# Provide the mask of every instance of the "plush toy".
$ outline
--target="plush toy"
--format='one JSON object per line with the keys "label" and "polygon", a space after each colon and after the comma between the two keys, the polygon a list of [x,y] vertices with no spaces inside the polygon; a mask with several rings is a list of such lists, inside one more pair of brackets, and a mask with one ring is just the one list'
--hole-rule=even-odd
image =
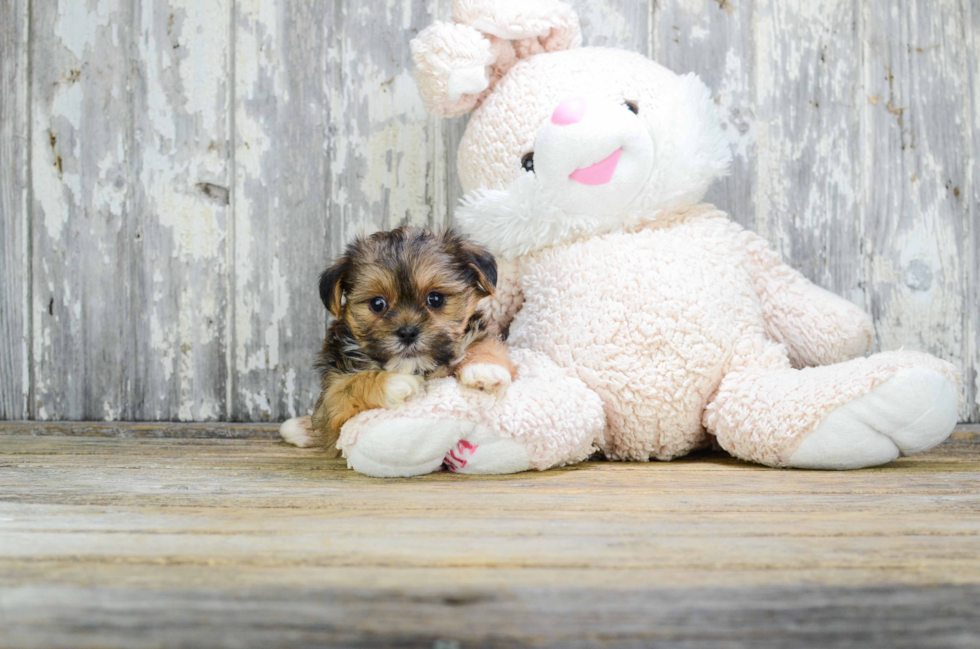
{"label": "plush toy", "polygon": [[611,460],[670,460],[715,443],[736,457],[774,467],[851,469],[876,465],[928,449],[946,439],[957,421],[959,382],[954,366],[923,353],[903,351],[864,356],[873,341],[872,321],[861,309],[814,285],[780,260],[763,239],[737,225],[714,207],[700,203],[711,182],[727,173],[731,156],[708,89],[694,74],[678,75],[634,52],[582,46],[577,15],[565,4],[552,0],[455,0],[452,23],[435,23],[411,43],[420,93],[429,111],[451,117],[473,111],[459,148],[459,176],[467,194],[455,215],[461,231],[496,254],[501,269],[496,297],[485,306],[510,330],[509,343],[520,373],[503,398],[464,389],[450,378],[430,382],[418,396],[396,409],[365,412],[345,425],[339,444],[353,469],[374,476],[410,476],[447,468],[462,473],[507,473],[579,462],[598,450]]}

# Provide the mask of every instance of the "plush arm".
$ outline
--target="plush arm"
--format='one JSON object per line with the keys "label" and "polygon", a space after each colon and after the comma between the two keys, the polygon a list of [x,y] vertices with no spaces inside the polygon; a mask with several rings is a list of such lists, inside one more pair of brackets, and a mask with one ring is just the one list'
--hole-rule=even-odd
{"label": "plush arm", "polygon": [[874,334],[872,318],[857,306],[836,295],[813,284],[800,273],[784,263],[763,238],[740,228],[738,239],[748,259],[750,273],[763,308],[768,334],[787,348],[791,362],[796,367],[802,367],[833,364],[864,355],[870,348]]}
{"label": "plush arm", "polygon": [[481,301],[480,307],[491,322],[495,324],[501,332],[507,331],[511,322],[524,303],[524,297],[519,282],[519,270],[515,262],[502,259],[498,259],[498,274],[495,294]]}

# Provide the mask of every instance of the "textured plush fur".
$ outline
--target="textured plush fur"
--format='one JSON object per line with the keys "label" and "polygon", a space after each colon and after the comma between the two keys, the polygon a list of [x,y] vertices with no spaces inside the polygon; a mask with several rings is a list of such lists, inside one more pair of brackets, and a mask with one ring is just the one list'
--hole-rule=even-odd
{"label": "textured plush fur", "polygon": [[[310,427],[313,444],[333,450],[340,429],[348,419],[368,409],[395,407],[417,392],[422,379],[437,378],[459,372],[471,363],[491,363],[502,367],[510,377],[514,370],[495,324],[476,309],[479,302],[494,292],[497,274],[494,256],[450,231],[437,235],[421,228],[407,227],[354,240],[341,258],[321,275],[319,286],[322,301],[335,317],[317,360],[323,388],[314,410]],[[413,327],[419,334],[409,345],[398,337],[398,330]],[[372,300],[384,300],[384,312],[378,313],[371,309]],[[442,296],[443,303],[436,307],[426,301],[432,295]]]}

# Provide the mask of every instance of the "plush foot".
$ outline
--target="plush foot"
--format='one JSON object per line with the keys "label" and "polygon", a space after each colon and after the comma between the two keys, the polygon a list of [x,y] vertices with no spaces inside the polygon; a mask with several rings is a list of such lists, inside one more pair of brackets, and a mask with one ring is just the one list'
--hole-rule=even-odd
{"label": "plush foot", "polygon": [[770,466],[823,469],[855,469],[887,463],[902,455],[910,455],[930,448],[948,437],[957,420],[959,382],[955,367],[928,354],[906,351],[882,353],[833,365],[808,368],[802,370],[749,368],[727,375],[705,411],[705,427],[715,435],[720,446],[736,457]]}
{"label": "plush foot", "polygon": [[791,467],[809,469],[855,469],[879,465],[932,448],[946,439],[957,424],[958,395],[955,385],[941,372],[922,368],[912,368],[899,371],[895,376],[867,394],[836,409],[800,445],[786,463]]}
{"label": "plush foot", "polygon": [[476,425],[445,456],[443,462],[446,469],[456,473],[476,475],[507,474],[522,472],[528,470],[530,466],[527,450],[513,439],[500,437],[491,429],[484,426]]}
{"label": "plush foot", "polygon": [[309,447],[313,445],[313,441],[311,433],[312,429],[311,417],[308,416],[290,419],[282,423],[279,430],[282,439],[288,443],[301,448]]}
{"label": "plush foot", "polygon": [[511,383],[511,376],[509,370],[499,365],[491,363],[474,363],[464,366],[459,373],[460,383],[465,387],[493,394],[499,397],[504,394]]}
{"label": "plush foot", "polygon": [[473,429],[473,424],[459,421],[401,417],[387,420],[384,426],[370,429],[361,433],[355,446],[348,451],[347,458],[349,467],[363,474],[375,477],[409,477],[423,475],[439,470],[449,450],[455,446],[463,434]]}

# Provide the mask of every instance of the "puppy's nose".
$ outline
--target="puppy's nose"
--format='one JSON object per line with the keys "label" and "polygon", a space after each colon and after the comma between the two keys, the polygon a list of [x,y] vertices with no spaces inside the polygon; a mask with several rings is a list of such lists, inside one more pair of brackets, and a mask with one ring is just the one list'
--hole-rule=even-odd
{"label": "puppy's nose", "polygon": [[550,121],[556,125],[570,125],[581,121],[586,111],[588,101],[580,96],[564,100],[554,111]]}
{"label": "puppy's nose", "polygon": [[397,329],[395,333],[400,342],[407,345],[413,342],[418,338],[419,332],[419,328],[415,326],[403,326]]}

